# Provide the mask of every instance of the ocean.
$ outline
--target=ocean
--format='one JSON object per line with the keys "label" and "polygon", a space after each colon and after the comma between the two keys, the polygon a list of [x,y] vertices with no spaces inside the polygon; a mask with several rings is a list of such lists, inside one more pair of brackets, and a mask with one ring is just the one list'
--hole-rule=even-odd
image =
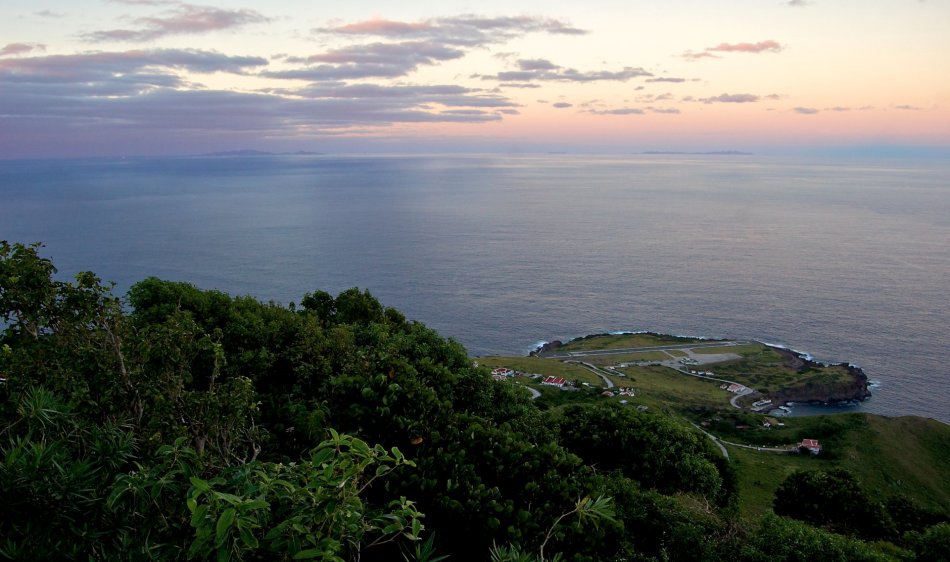
{"label": "ocean", "polygon": [[808,352],[820,361],[857,363],[877,383],[872,398],[855,409],[888,415],[922,415],[950,423],[950,162],[934,160],[800,159],[731,155],[300,156],[196,157],[30,161],[0,161],[0,239],[43,242],[64,278],[91,269],[123,293],[135,282],[151,275],[287,304],[318,288],[333,293],[355,286],[368,289],[384,303],[464,344],[472,355],[524,354],[543,341],[618,330],[646,330],[685,335],[761,340]]}

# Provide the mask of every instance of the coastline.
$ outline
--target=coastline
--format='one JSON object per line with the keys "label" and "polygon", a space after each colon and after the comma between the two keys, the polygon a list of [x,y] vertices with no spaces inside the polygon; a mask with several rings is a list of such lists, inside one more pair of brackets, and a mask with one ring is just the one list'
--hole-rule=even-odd
{"label": "coastline", "polygon": [[[755,392],[749,395],[752,398],[771,400],[770,410],[788,410],[787,415],[809,415],[800,411],[795,414],[795,406],[810,408],[855,408],[872,397],[871,389],[877,385],[868,379],[867,375],[861,367],[851,362],[826,362],[815,359],[810,353],[795,349],[789,346],[754,339],[750,341],[778,352],[783,358],[786,367],[795,369],[800,372],[818,368],[829,368],[840,367],[846,370],[851,380],[843,384],[825,384],[808,381],[805,385],[784,388],[771,392]],[[666,334],[648,330],[619,330],[574,337],[565,342],[558,340],[540,340],[526,355],[530,357],[539,357],[543,354],[553,352],[567,345],[598,337],[625,335],[649,335],[657,338],[688,342],[703,342],[732,341],[727,338],[715,337]],[[821,411],[810,415],[819,415]]]}

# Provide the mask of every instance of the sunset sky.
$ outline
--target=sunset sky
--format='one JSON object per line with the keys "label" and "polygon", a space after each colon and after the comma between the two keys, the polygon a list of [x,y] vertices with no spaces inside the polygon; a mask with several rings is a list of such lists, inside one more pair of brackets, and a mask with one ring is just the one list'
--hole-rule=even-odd
{"label": "sunset sky", "polygon": [[715,2],[697,0],[479,1],[226,2],[202,3],[168,0],[61,1],[5,0],[0,6],[0,158],[182,154],[243,149],[336,152],[539,151],[626,152],[647,150],[788,152],[855,147],[897,147],[950,150],[950,0],[739,0]]}

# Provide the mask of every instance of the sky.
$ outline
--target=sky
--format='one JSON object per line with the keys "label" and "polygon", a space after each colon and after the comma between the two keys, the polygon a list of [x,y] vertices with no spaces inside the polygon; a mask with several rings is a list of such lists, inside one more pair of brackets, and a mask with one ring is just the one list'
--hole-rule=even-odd
{"label": "sky", "polygon": [[0,6],[0,158],[27,158],[185,154],[248,149],[281,152],[603,152],[735,150],[772,153],[854,149],[950,150],[950,0],[663,0],[399,1],[352,0],[348,2],[137,0],[4,0]]}

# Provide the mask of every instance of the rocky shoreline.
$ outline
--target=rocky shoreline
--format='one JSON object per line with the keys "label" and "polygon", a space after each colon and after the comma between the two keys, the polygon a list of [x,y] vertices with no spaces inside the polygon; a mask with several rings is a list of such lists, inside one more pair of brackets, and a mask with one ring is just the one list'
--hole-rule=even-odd
{"label": "rocky shoreline", "polygon": [[807,383],[802,386],[783,389],[767,395],[775,406],[783,406],[792,403],[805,403],[815,405],[839,405],[844,403],[865,401],[871,397],[868,377],[860,367],[847,363],[829,364],[815,361],[803,353],[781,347],[765,344],[780,353],[786,361],[786,365],[798,369],[806,369],[818,367],[833,367],[838,366],[846,368],[852,380],[845,384],[831,384]]}

